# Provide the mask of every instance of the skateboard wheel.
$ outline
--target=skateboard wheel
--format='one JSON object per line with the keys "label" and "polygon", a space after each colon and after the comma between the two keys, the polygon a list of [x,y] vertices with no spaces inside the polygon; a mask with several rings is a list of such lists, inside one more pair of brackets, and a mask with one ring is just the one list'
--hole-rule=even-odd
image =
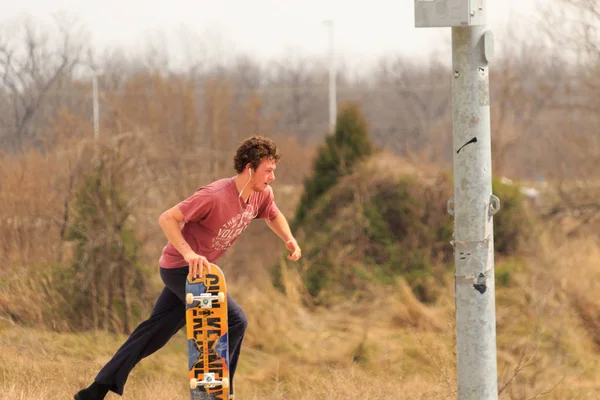
{"label": "skateboard wheel", "polygon": [[218,300],[221,304],[222,303],[225,301],[225,294],[223,292],[219,292],[218,295]]}
{"label": "skateboard wheel", "polygon": [[194,390],[197,388],[198,384],[197,385],[197,380],[195,378],[191,378],[193,379],[190,379],[190,383],[189,384],[191,389]]}
{"label": "skateboard wheel", "polygon": [[193,297],[194,297],[192,293],[187,293],[186,298],[186,299],[187,304],[192,304],[193,302]]}
{"label": "skateboard wheel", "polygon": [[222,387],[225,389],[229,388],[229,382],[228,378],[223,378],[222,381]]}

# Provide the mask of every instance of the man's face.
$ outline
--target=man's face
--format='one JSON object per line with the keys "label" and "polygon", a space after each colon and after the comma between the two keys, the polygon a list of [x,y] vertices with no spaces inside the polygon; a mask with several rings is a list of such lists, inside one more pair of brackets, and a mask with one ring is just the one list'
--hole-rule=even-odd
{"label": "man's face", "polygon": [[254,191],[261,191],[265,190],[270,183],[275,180],[275,176],[276,162],[270,159],[265,159],[260,162],[259,167],[254,171],[253,169],[252,173],[251,186]]}

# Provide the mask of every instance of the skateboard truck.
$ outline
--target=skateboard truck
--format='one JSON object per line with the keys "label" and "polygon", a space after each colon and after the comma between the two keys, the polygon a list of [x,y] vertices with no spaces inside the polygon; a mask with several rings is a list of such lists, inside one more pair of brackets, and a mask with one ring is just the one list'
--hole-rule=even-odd
{"label": "skateboard truck", "polygon": [[225,300],[225,296],[223,292],[219,292],[216,296],[208,293],[203,293],[198,296],[195,296],[191,293],[187,293],[186,300],[187,304],[192,304],[196,301],[200,302],[201,308],[212,308],[212,302],[216,300],[222,304]]}
{"label": "skateboard truck", "polygon": [[208,388],[212,388],[216,386],[221,386],[226,390],[229,386],[229,382],[228,378],[224,378],[221,380],[215,380],[215,373],[205,373],[203,381],[199,381],[195,378],[190,379],[190,389],[195,390],[198,386],[202,386]]}

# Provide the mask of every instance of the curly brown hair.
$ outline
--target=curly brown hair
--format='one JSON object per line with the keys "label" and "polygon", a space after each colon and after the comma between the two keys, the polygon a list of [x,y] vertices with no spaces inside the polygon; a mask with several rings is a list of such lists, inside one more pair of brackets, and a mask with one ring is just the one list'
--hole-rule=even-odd
{"label": "curly brown hair", "polygon": [[253,137],[246,139],[238,148],[234,157],[234,168],[237,173],[241,173],[249,162],[255,171],[260,164],[262,160],[267,159],[279,162],[281,155],[278,150],[277,146],[273,140],[260,136],[253,136]]}

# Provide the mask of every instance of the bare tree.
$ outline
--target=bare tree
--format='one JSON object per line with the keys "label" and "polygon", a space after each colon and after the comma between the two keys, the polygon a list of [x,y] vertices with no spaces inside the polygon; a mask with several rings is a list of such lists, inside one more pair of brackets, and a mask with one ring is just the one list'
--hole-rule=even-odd
{"label": "bare tree", "polygon": [[491,89],[493,165],[495,174],[526,179],[533,179],[544,172],[540,169],[545,155],[539,144],[540,140],[551,139],[543,125],[551,113],[556,113],[561,101],[561,94],[566,74],[561,65],[561,60],[556,52],[537,42],[531,43],[520,41],[514,36],[512,43],[519,43],[509,48],[501,59],[495,61],[491,71]]}
{"label": "bare tree", "polygon": [[80,61],[85,45],[81,38],[86,38],[80,25],[61,17],[57,17],[54,22],[54,32],[44,31],[37,24],[30,20],[7,29],[0,37],[0,94],[2,98],[0,115],[1,141],[3,147],[10,151],[23,151],[26,145],[34,144],[43,136],[42,132],[36,132],[37,127],[33,125],[34,118],[43,106],[52,90],[63,80],[69,80]]}
{"label": "bare tree", "polygon": [[268,83],[263,90],[265,101],[265,106],[268,113],[277,117],[278,121],[277,128],[282,131],[295,134],[303,144],[311,139],[323,137],[328,132],[327,101],[327,80],[325,70],[314,60],[305,58],[298,54],[291,53],[285,57],[285,61],[274,62],[270,67],[270,76],[268,76]]}
{"label": "bare tree", "polygon": [[[447,149],[451,143],[451,82],[449,69],[438,62],[432,61],[425,67],[403,57],[391,57],[382,59],[373,74],[373,87],[370,101],[366,104],[367,114],[372,122],[373,137],[376,142],[386,144],[395,152],[404,156],[410,156],[443,144],[442,149]],[[435,162],[444,162],[440,157],[450,157],[450,154],[443,155],[438,149],[433,156]],[[445,130],[439,130],[444,125]]]}
{"label": "bare tree", "polygon": [[561,50],[563,55],[561,64],[556,67],[563,72],[551,112],[545,118],[546,139],[540,142],[540,147],[544,153],[543,166],[553,184],[551,188],[554,199],[544,211],[544,216],[568,223],[567,236],[590,233],[596,234],[600,221],[600,204],[597,199],[600,192],[597,182],[600,163],[600,142],[595,128],[600,121],[597,112],[600,102],[600,46],[598,42],[600,31],[598,20],[600,13],[600,4],[592,0],[557,0],[545,7],[545,30],[548,41]]}

